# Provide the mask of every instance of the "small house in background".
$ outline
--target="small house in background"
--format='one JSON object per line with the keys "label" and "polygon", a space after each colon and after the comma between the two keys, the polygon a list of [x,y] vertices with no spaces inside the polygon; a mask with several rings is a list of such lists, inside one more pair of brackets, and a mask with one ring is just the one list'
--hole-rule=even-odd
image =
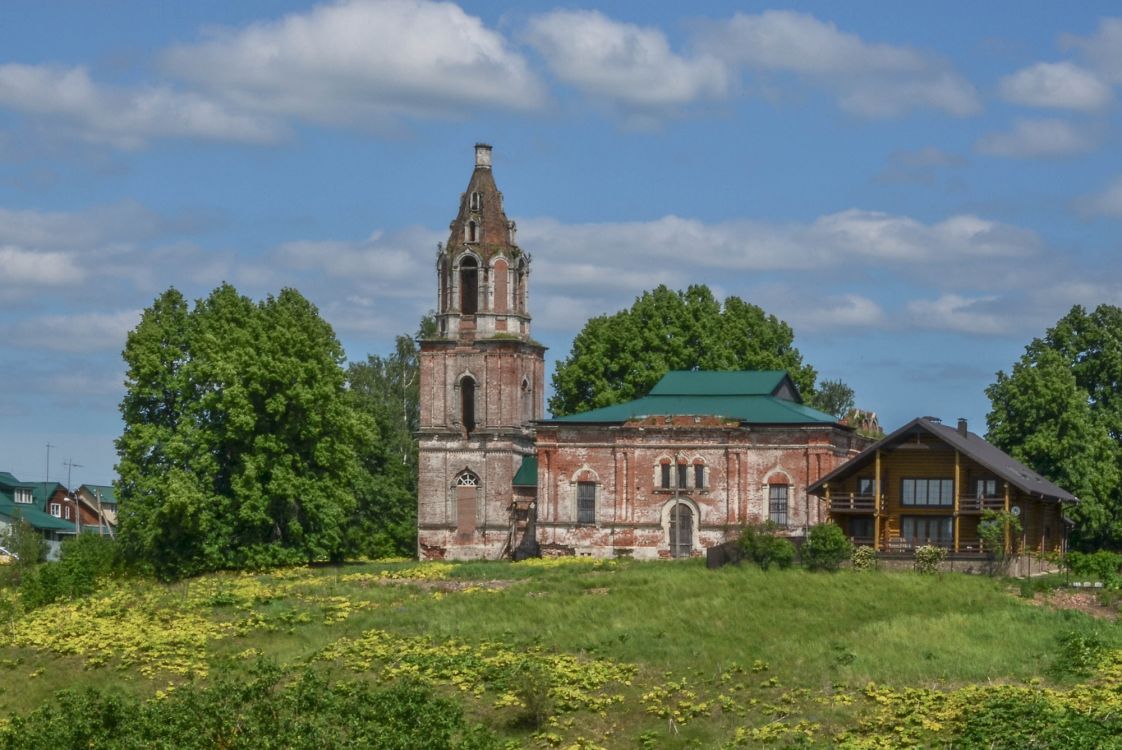
{"label": "small house in background", "polygon": [[78,532],[73,519],[66,519],[68,505],[67,491],[61,484],[50,482],[21,482],[8,472],[0,472],[0,527],[8,527],[20,518],[26,521],[45,538],[48,544],[48,559],[57,558],[62,540],[73,536]]}
{"label": "small house in background", "polygon": [[110,485],[103,485],[83,484],[77,489],[76,496],[83,532],[90,532],[113,536],[117,526],[117,501],[114,488]]}
{"label": "small house in background", "polygon": [[1077,502],[1077,498],[968,430],[967,420],[960,420],[954,429],[929,416],[913,420],[810,485],[808,491],[824,499],[828,517],[839,525],[856,544],[871,546],[878,551],[905,552],[925,543],[943,547],[953,554],[976,555],[992,551],[983,549],[977,529],[984,510],[1007,511],[1020,517],[1023,530],[1018,537],[1006,536],[1006,552],[1062,551],[1065,543],[1063,504]]}

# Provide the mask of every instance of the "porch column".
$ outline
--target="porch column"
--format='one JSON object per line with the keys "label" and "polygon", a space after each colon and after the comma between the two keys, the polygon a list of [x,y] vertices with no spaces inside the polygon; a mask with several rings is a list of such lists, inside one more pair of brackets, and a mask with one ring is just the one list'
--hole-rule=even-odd
{"label": "porch column", "polygon": [[960,551],[960,510],[959,506],[960,492],[960,478],[961,474],[960,463],[960,453],[957,449],[955,452],[955,463],[953,509],[953,547],[956,554]]}
{"label": "porch column", "polygon": [[881,451],[878,449],[875,454],[874,503],[874,534],[873,547],[875,552],[879,552],[880,546],[880,515],[881,493]]}
{"label": "porch column", "polygon": [[[1007,558],[1011,550],[1010,526],[1006,519],[1004,526],[1004,553]],[[1004,482],[1004,510],[1006,514],[1010,514],[1011,508],[1010,488],[1008,482]]]}

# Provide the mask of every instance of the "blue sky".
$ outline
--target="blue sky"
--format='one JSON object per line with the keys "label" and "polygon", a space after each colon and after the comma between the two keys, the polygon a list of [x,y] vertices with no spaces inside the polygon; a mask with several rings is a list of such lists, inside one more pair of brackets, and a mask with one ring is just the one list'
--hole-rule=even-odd
{"label": "blue sky", "polygon": [[1121,304],[1122,151],[1119,147],[1119,98],[1122,94],[1122,14],[1115,3],[697,3],[524,3],[335,2],[8,2],[0,8],[0,468],[31,480],[49,475],[65,481],[64,459],[76,461],[72,483],[112,481],[123,381],[122,349],[126,333],[157,294],[172,284],[196,299],[225,279],[256,299],[292,285],[318,304],[353,360],[384,351],[435,302],[434,254],[470,175],[475,141],[493,143],[496,178],[534,263],[530,287],[535,336],[550,346],[547,362],[563,357],[585,318],[628,306],[645,288],[703,283],[754,302],[794,326],[797,346],[823,377],[844,379],[889,430],[914,416],[966,417],[980,431],[988,408],[983,389],[1071,305]]}

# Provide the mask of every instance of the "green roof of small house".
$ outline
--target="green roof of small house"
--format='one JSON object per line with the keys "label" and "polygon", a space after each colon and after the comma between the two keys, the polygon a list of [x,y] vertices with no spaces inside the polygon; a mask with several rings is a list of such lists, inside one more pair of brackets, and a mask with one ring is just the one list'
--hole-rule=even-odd
{"label": "green roof of small house", "polygon": [[103,485],[83,484],[80,489],[84,488],[90,496],[95,498],[100,494],[100,499],[103,504],[117,504],[114,487],[111,485]]}
{"label": "green roof of small house", "polygon": [[752,424],[837,424],[837,418],[802,403],[796,387],[784,371],[747,371],[737,372],[675,371],[666,374],[647,396],[636,400],[544,421],[544,423],[620,423],[649,416],[717,416]]}
{"label": "green roof of small house", "polygon": [[512,486],[523,487],[537,487],[538,460],[536,456],[527,456],[523,460],[521,465],[515,475],[512,482]]}
{"label": "green roof of small house", "polygon": [[7,520],[11,520],[18,516],[25,520],[34,528],[40,530],[50,530],[75,533],[75,526],[73,522],[52,516],[32,504],[13,503],[6,497],[0,495],[0,515]]}

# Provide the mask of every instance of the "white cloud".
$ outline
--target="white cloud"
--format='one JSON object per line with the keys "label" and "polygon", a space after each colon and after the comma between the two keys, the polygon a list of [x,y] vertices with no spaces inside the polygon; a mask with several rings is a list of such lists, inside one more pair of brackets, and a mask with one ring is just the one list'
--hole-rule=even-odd
{"label": "white cloud", "polygon": [[170,228],[172,223],[133,201],[72,212],[56,212],[33,210],[0,209],[0,242],[29,248],[71,250],[94,247],[107,243],[129,242],[152,237]]}
{"label": "white cloud", "polygon": [[1064,46],[1077,49],[1087,61],[1094,68],[1108,81],[1115,84],[1122,84],[1122,18],[1105,18],[1100,21],[1096,34],[1086,38],[1068,34],[1062,36],[1061,41]]}
{"label": "white cloud", "polygon": [[1012,130],[1004,133],[995,133],[984,136],[974,146],[979,153],[995,156],[1018,158],[1059,157],[1087,153],[1096,147],[1097,139],[1085,129],[1062,120],[1048,119],[1026,120],[1022,119],[1015,122]]}
{"label": "white cloud", "polygon": [[893,117],[917,108],[933,108],[957,116],[971,115],[982,108],[975,87],[937,58],[903,46],[870,43],[805,13],[772,10],[755,15],[738,13],[728,20],[703,26],[694,44],[733,64],[755,70],[791,73],[805,77],[834,92],[841,107],[854,114],[869,117]]}
{"label": "white cloud", "polygon": [[908,303],[906,307],[911,323],[917,327],[966,333],[991,335],[1007,333],[1009,329],[1009,322],[998,315],[991,307],[997,298],[993,296],[967,298],[951,292],[932,300],[914,300]]}
{"label": "white cloud", "polygon": [[22,348],[68,352],[90,352],[122,349],[125,343],[127,332],[136,326],[141,314],[139,310],[124,310],[110,313],[86,312],[61,315],[44,315],[9,323],[0,328],[8,344]]}
{"label": "white cloud", "polygon": [[[800,304],[789,311],[785,318],[799,330],[816,331],[845,328],[880,328],[886,325],[886,317],[883,309],[878,303],[867,297],[859,294],[850,293],[838,296],[828,296],[816,298],[813,305]],[[798,299],[797,290],[791,289],[792,294],[786,295],[786,299]]]}
{"label": "white cloud", "polygon": [[71,253],[26,250],[13,246],[0,246],[0,286],[9,287],[38,286],[62,286],[81,282],[85,276]]}
{"label": "white cloud", "polygon": [[244,28],[211,31],[206,41],[171,48],[163,58],[171,72],[249,111],[297,117],[311,121],[378,127],[399,117],[467,117],[482,106],[531,111],[545,100],[542,87],[520,54],[512,50],[504,38],[453,3],[418,0],[347,0],[319,6],[275,21],[255,23]]}
{"label": "white cloud", "polygon": [[708,55],[688,57],[673,52],[666,37],[660,30],[615,21],[596,11],[569,11],[559,10],[531,19],[526,38],[544,57],[553,73],[561,80],[593,96],[635,108],[662,108],[685,104],[701,99],[723,96],[729,86],[728,72],[722,63]]}
{"label": "white cloud", "polygon": [[1069,62],[1038,63],[1003,78],[998,86],[1002,97],[1008,101],[1028,106],[1093,111],[1101,109],[1111,101],[1112,93],[1109,87],[1092,72]]}
{"label": "white cloud", "polygon": [[888,157],[886,165],[877,176],[878,180],[884,182],[909,182],[929,185],[935,182],[937,169],[963,167],[969,162],[960,155],[944,151],[932,145],[914,150],[901,150],[892,152]]}
{"label": "white cloud", "polygon": [[1122,218],[1122,177],[1117,178],[1101,192],[1082,198],[1079,202],[1080,207],[1086,214],[1116,217]]}
{"label": "white cloud", "polygon": [[140,147],[154,137],[178,137],[259,143],[275,141],[281,133],[277,127],[259,118],[233,111],[214,101],[195,93],[178,91],[165,86],[151,86],[132,89],[106,86],[93,82],[84,66],[71,68],[14,64],[0,65],[0,105],[25,114],[57,119],[85,140],[128,149]]}

